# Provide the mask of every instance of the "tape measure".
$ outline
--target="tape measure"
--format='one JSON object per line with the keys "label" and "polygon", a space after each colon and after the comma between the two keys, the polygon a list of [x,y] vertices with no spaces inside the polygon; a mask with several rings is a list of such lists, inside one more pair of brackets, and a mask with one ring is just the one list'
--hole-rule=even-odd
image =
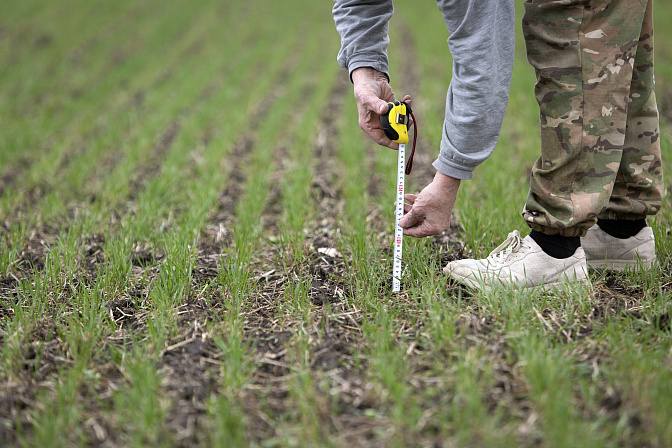
{"label": "tape measure", "polygon": [[[404,174],[410,174],[412,168],[412,164],[417,138],[417,125],[411,109],[407,103],[396,101],[392,103],[388,103],[388,113],[381,115],[381,123],[383,130],[388,138],[393,141],[399,143],[397,175],[397,191],[395,221],[395,234],[393,256],[393,292],[399,292],[402,272],[403,230],[398,224],[404,213]],[[412,124],[414,127],[414,139],[412,152],[404,170],[406,145],[409,141],[408,130],[410,120],[409,115],[412,120]]]}
{"label": "tape measure", "polygon": [[386,114],[381,115],[381,122],[382,128],[386,136],[391,140],[400,144],[405,144],[409,142],[408,129],[410,125],[414,126],[414,133],[413,146],[405,171],[405,175],[410,175],[412,169],[413,159],[416,147],[417,137],[417,123],[409,103],[395,101],[388,103],[388,110]]}

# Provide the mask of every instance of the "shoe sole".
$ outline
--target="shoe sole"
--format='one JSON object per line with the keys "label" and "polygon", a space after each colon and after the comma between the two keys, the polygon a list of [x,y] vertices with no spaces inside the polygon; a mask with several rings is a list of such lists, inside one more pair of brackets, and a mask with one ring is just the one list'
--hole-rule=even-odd
{"label": "shoe sole", "polygon": [[[515,284],[514,287],[523,289],[524,290],[540,290],[544,292],[552,292],[570,284],[579,284],[587,287],[592,288],[592,282],[587,278],[581,280],[547,283],[536,285],[531,285]],[[457,277],[449,274],[450,278],[463,285],[475,290],[489,292],[496,288],[482,281],[477,280],[470,277]],[[501,287],[507,287],[507,285],[501,284]]]}
{"label": "shoe sole", "polygon": [[650,260],[646,261],[640,260],[611,260],[607,259],[605,260],[587,260],[587,263],[590,268],[597,269],[606,269],[616,271],[622,271],[628,269],[634,270],[641,267],[643,269],[648,269],[652,267],[656,260]]}

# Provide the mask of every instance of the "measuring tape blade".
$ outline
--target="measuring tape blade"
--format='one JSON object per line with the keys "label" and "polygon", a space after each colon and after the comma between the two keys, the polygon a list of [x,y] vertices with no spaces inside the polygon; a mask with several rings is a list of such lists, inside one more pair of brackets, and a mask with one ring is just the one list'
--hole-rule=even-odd
{"label": "measuring tape blade", "polygon": [[400,292],[400,282],[402,270],[403,229],[399,226],[399,222],[404,214],[404,181],[405,159],[405,144],[399,144],[398,157],[397,180],[397,195],[396,204],[395,227],[394,253],[393,268],[393,292]]}

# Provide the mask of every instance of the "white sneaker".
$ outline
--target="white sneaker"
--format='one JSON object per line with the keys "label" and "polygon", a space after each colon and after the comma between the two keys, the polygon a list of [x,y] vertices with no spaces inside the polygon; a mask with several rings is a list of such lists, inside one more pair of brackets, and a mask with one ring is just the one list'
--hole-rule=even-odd
{"label": "white sneaker", "polygon": [[586,235],[581,238],[581,245],[585,252],[588,265],[593,268],[606,268],[618,271],[628,268],[642,267],[649,268],[656,260],[654,235],[651,227],[646,227],[639,231],[637,235],[626,239],[616,238],[603,231],[597,224],[588,230]]}
{"label": "white sneaker", "polygon": [[515,230],[509,234],[507,239],[486,258],[478,260],[468,259],[457,260],[450,263],[442,270],[452,278],[470,287],[487,291],[499,285],[504,286],[511,285],[528,289],[539,287],[544,290],[552,289],[567,283],[580,283],[590,285],[590,281],[587,275],[586,257],[583,250],[580,246],[571,257],[564,259],[557,259],[546,254],[536,242],[529,236],[521,239],[519,231]]}

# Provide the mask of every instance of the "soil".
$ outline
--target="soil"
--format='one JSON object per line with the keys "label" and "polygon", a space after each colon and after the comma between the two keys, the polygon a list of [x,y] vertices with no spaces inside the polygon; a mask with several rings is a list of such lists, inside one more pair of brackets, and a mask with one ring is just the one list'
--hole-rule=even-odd
{"label": "soil", "polygon": [[[278,435],[274,417],[291,412],[294,403],[288,393],[294,370],[290,345],[300,323],[284,317],[281,305],[288,284],[297,276],[309,285],[312,325],[308,331],[311,376],[325,383],[330,396],[316,394],[318,417],[325,431],[338,433],[344,446],[384,446],[380,434],[390,430],[388,421],[368,416],[386,405],[371,383],[366,358],[355,359],[365,343],[362,334],[363,313],[348,298],[351,293],[345,256],[338,252],[336,217],[344,202],[334,185],[336,165],[333,144],[337,139],[333,117],[342,112],[344,96],[350,85],[342,79],[333,87],[331,107],[325,109],[314,144],[317,164],[312,194],[320,204],[318,216],[311,228],[306,229],[305,244],[308,255],[285,269],[278,264],[278,247],[269,243],[253,259],[252,291],[244,306],[243,333],[249,356],[256,363],[248,385],[236,397],[248,420],[249,438],[259,441]],[[220,259],[232,245],[232,225],[245,180],[243,167],[254,145],[253,130],[263,117],[254,118],[251,132],[242,136],[234,146],[228,182],[201,235],[187,299],[174,310],[180,329],[163,350],[158,367],[163,377],[162,392],[172,403],[166,423],[178,447],[199,445],[199,433],[206,431],[207,399],[219,393],[222,351],[208,330],[208,322],[217,322],[226,310],[229,291],[207,287],[221,275]],[[113,422],[105,420],[114,392],[125,386],[127,380],[111,360],[110,347],[125,348],[125,332],[146,332],[151,282],[164,255],[140,246],[130,255],[133,283],[116,296],[103,298],[116,331],[108,336],[94,368],[100,379],[94,389],[82,384],[78,393],[87,418],[82,428],[89,446],[123,446],[123,439]],[[19,431],[29,430],[39,394],[54,390],[60,368],[72,364],[65,341],[58,335],[57,307],[25,331],[23,374],[13,382],[0,384],[0,446],[16,444]],[[504,402],[514,417],[523,422],[518,431],[527,446],[535,445],[532,409],[514,354],[494,319],[473,306],[458,319],[457,331],[466,347],[482,345],[495,366],[492,388],[484,394],[491,410]],[[646,299],[640,286],[627,284],[617,275],[609,273],[596,286],[592,310],[567,322],[552,309],[539,310],[538,319],[561,345],[591,336],[602,328],[605,319],[645,319],[640,310]],[[20,281],[29,281],[45,267],[45,258],[60,234],[53,228],[43,224],[30,233],[23,246],[12,277],[0,278],[0,319],[10,319],[19,296]],[[65,280],[65,285],[96,284],[98,268],[107,262],[104,236],[92,235],[86,239],[78,277]],[[439,268],[454,259],[469,257],[461,240],[459,223],[455,222],[447,233],[433,238],[430,247]],[[169,148],[180,129],[178,122],[169,123],[156,141],[151,163],[139,169],[131,185],[131,199],[145,187],[141,180],[156,173],[161,155]],[[599,391],[602,417],[617,419],[624,404],[620,391],[604,388]],[[267,237],[278,237],[279,192],[272,190],[265,218]],[[415,344],[407,350],[411,370],[420,373],[427,369],[427,349]],[[434,171],[421,169],[432,152],[421,143],[416,156],[417,183],[426,185]],[[469,303],[470,292],[448,281],[446,286],[449,296]],[[650,322],[662,331],[670,331],[670,313],[664,313]],[[579,358],[590,367],[605,354],[587,349]],[[419,374],[413,387],[420,397],[431,380]],[[635,413],[627,423],[635,432],[641,423]],[[67,286],[54,302],[66,303],[70,293]],[[426,446],[446,446],[427,434]],[[423,330],[410,324],[404,331],[411,336]],[[410,297],[398,297],[408,303],[409,314],[417,306]],[[417,76],[409,69],[409,86],[417,82]],[[13,184],[15,179],[4,174],[2,185]],[[671,281],[660,285],[663,293],[672,290]],[[390,241],[392,237],[381,230],[381,241]],[[0,224],[0,233],[9,232],[8,224]],[[327,401],[336,396],[337,403]]]}

